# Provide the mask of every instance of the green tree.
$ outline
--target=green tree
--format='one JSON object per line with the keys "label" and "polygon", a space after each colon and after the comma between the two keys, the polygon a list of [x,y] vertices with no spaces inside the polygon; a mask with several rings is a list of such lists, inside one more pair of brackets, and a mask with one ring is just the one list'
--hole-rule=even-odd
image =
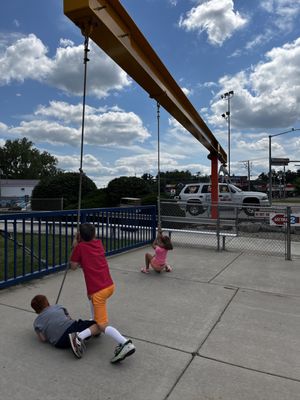
{"label": "green tree", "polygon": [[267,183],[269,180],[269,174],[265,174],[263,171],[258,177],[258,179],[256,180],[263,182],[263,183]]}
{"label": "green tree", "polygon": [[296,192],[299,196],[300,194],[300,177],[298,178],[296,178],[294,182],[295,188],[296,188]]}
{"label": "green tree", "polygon": [[23,139],[7,140],[4,146],[0,148],[0,164],[3,175],[10,179],[39,179],[57,174],[59,171],[56,166],[58,161],[57,159],[45,151],[41,153],[37,148],[33,148],[33,143],[24,137]]}
{"label": "green tree", "polygon": [[[80,173],[70,172],[60,173],[57,175],[52,177],[48,177],[40,180],[39,184],[35,187],[32,193],[32,199],[49,198],[59,198],[63,197],[64,201],[64,208],[68,208],[70,204],[78,204],[79,178]],[[97,190],[95,183],[89,178],[85,175],[83,175],[82,180],[82,200],[88,194],[92,192]]]}
{"label": "green tree", "polygon": [[149,185],[146,181],[141,178],[135,177],[128,177],[124,176],[119,178],[114,179],[108,183],[107,190],[108,197],[110,201],[110,206],[115,206],[119,205],[121,197],[142,197],[152,192]]}

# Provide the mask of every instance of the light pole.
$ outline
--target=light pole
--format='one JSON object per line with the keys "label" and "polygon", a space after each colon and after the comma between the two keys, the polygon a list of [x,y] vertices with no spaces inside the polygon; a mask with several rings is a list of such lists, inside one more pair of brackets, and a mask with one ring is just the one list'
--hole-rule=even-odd
{"label": "light pole", "polygon": [[230,178],[230,151],[231,147],[230,142],[231,131],[230,120],[231,116],[230,105],[230,101],[234,94],[234,91],[231,90],[221,95],[221,98],[227,100],[228,104],[227,110],[225,114],[224,112],[222,115],[223,118],[227,120],[228,128],[228,174]]}
{"label": "light pole", "polygon": [[272,165],[272,155],[271,142],[273,137],[283,135],[292,132],[299,131],[300,129],[300,128],[290,128],[292,129],[283,132],[271,135],[269,135],[269,202],[271,207],[272,205],[272,173],[271,169]]}
{"label": "light pole", "polygon": [[1,187],[1,182],[2,184],[1,180],[1,177],[3,173],[2,168],[1,170],[1,165],[0,168],[0,201],[2,196]]}

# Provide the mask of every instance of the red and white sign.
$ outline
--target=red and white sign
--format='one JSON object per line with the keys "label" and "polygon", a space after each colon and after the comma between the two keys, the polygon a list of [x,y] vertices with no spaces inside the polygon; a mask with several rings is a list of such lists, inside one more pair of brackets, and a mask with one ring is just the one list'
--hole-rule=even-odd
{"label": "red and white sign", "polygon": [[[270,213],[269,218],[270,216],[270,225],[282,226],[286,224],[287,220],[287,218],[286,214],[282,213]],[[290,224],[293,226],[300,226],[300,214],[294,214],[290,216]]]}

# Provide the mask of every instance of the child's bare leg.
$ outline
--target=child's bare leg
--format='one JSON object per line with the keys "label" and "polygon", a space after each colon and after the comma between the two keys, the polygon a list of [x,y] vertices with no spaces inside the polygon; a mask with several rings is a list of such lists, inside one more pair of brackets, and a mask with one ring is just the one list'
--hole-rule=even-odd
{"label": "child's bare leg", "polygon": [[89,329],[90,329],[92,336],[96,336],[100,334],[101,332],[101,330],[98,324],[95,324],[91,325]]}
{"label": "child's bare leg", "polygon": [[149,270],[150,262],[153,257],[153,255],[149,253],[146,253],[145,256],[145,265],[147,270]]}

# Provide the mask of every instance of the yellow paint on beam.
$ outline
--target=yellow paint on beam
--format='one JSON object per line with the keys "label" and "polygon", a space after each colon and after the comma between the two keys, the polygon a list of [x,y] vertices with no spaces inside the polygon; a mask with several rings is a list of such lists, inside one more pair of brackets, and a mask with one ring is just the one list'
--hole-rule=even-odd
{"label": "yellow paint on beam", "polygon": [[171,75],[141,32],[118,0],[64,0],[64,12],[81,30],[84,36],[88,36],[104,51],[129,75],[157,101],[185,128],[214,155],[223,163],[227,161],[227,155],[201,117]]}

